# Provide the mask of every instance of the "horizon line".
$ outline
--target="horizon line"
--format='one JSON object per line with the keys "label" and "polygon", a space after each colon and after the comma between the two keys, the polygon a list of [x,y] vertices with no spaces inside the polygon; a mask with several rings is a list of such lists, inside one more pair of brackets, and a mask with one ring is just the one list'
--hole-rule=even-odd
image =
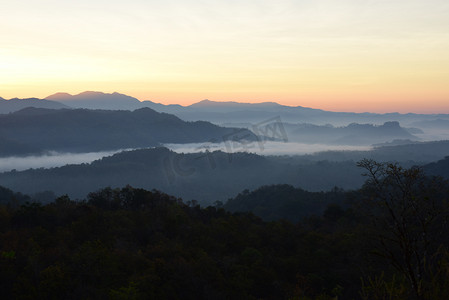
{"label": "horizon line", "polygon": [[140,103],[149,102],[166,106],[175,106],[188,107],[206,101],[214,103],[222,103],[250,105],[265,104],[273,104],[285,107],[294,108],[302,108],[325,111],[339,113],[375,114],[399,114],[403,115],[410,114],[437,115],[447,115],[449,112],[438,112],[437,109],[430,112],[421,112],[413,111],[401,112],[397,110],[376,110],[372,111],[366,110],[338,110],[330,108],[321,108],[299,105],[291,105],[275,101],[268,101],[246,102],[242,102],[235,100],[212,100],[208,98],[205,98],[201,100],[194,100],[189,104],[180,104],[179,102],[173,103],[165,103],[148,99],[142,100],[137,97],[127,94],[115,91],[113,92],[107,92],[90,90],[86,90],[78,93],[60,92],[53,93],[45,97],[38,97],[34,96],[21,98],[17,96],[9,99],[3,98],[0,94],[0,98],[6,101],[17,100],[34,99],[52,101],[62,103],[64,103],[64,100],[53,100],[47,98],[60,94],[64,94],[73,97],[88,93],[93,93],[105,95],[113,95],[115,94],[133,98],[139,101]]}

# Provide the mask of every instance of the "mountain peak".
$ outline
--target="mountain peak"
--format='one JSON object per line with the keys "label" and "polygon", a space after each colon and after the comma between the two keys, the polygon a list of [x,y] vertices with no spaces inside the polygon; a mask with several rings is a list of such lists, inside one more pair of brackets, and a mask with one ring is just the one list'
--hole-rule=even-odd
{"label": "mountain peak", "polygon": [[82,92],[74,96],[87,96],[91,97],[92,96],[100,96],[109,95],[106,93],[95,91],[86,91]]}
{"label": "mountain peak", "polygon": [[142,106],[141,102],[136,98],[115,92],[113,93],[106,93],[95,91],[85,91],[75,95],[71,95],[67,93],[58,93],[50,96],[46,98],[63,103],[75,108],[99,109],[112,110],[131,110],[139,108]]}
{"label": "mountain peak", "polygon": [[400,123],[397,121],[389,121],[385,122],[382,126],[384,127],[391,128],[400,128]]}
{"label": "mountain peak", "polygon": [[72,95],[68,93],[63,92],[60,92],[53,94],[43,99],[50,100],[55,100],[68,99],[72,97]]}
{"label": "mountain peak", "polygon": [[130,99],[141,102],[139,100],[133,97],[123,94],[116,92],[111,93],[107,93],[96,91],[85,91],[75,95],[68,94],[70,93],[61,92],[51,95],[44,99],[51,100],[61,101],[72,100],[97,99],[116,99],[121,98],[126,99]]}
{"label": "mountain peak", "polygon": [[237,104],[237,102],[223,102],[213,101],[208,99],[204,99],[204,100],[198,102],[191,105],[193,107],[198,106],[196,107],[205,106],[218,106],[228,104]]}
{"label": "mountain peak", "polygon": [[119,92],[107,93],[95,91],[85,91],[83,92],[73,96],[76,99],[106,99],[104,100],[111,99],[120,99],[118,98],[124,99],[136,101],[137,101],[141,102],[137,99],[133,97],[123,94],[117,93]]}

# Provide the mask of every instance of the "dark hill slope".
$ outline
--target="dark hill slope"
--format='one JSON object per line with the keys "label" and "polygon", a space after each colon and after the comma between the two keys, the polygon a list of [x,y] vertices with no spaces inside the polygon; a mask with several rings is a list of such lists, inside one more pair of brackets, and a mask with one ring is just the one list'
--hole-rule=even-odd
{"label": "dark hill slope", "polygon": [[436,162],[431,163],[423,166],[424,171],[429,175],[440,176],[446,179],[449,179],[449,156],[446,156],[445,158]]}
{"label": "dark hill slope", "polygon": [[330,204],[343,204],[346,196],[345,191],[338,189],[334,189],[328,192],[311,192],[288,185],[279,185],[263,186],[253,191],[244,190],[234,198],[228,200],[224,206],[225,209],[234,212],[251,212],[259,216],[265,220],[272,221],[272,220],[285,219],[296,222],[305,217],[313,215],[321,215]]}
{"label": "dark hill slope", "polygon": [[[11,114],[0,116],[0,139],[11,140],[17,144],[10,144],[16,148],[18,143],[24,148],[32,148],[47,151],[83,152],[154,146],[163,143],[187,143],[204,142],[214,140],[222,140],[233,134],[236,129],[223,128],[207,122],[185,122],[173,115],[157,112],[148,108],[144,108],[133,111],[116,111],[79,109],[69,110],[53,110],[29,108]],[[248,131],[239,131],[249,139],[255,139],[254,135]],[[4,149],[0,154],[8,155],[8,143],[2,145]]]}
{"label": "dark hill slope", "polygon": [[129,184],[133,186],[148,189],[157,189],[181,197],[186,200],[196,200],[203,204],[211,204],[218,200],[223,202],[245,189],[255,189],[263,185],[284,183],[302,187],[311,190],[328,190],[335,186],[340,186],[344,188],[358,188],[363,182],[364,178],[360,176],[360,171],[353,162],[328,162],[324,161],[305,165],[292,164],[288,162],[282,162],[276,159],[247,153],[238,153],[228,154],[220,151],[185,154],[178,154],[165,148],[154,148],[122,152],[102,159],[89,164],[69,165],[63,167],[47,169],[34,169],[17,172],[12,171],[0,174],[0,181],[3,186],[31,194],[47,190],[51,190],[58,194],[68,194],[72,197],[82,198],[89,192],[106,186],[121,187]]}

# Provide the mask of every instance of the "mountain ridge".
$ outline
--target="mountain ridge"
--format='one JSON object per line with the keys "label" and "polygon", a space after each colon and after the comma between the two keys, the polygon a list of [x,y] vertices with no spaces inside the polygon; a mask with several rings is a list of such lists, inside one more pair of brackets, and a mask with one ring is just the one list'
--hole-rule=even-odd
{"label": "mountain ridge", "polygon": [[[414,124],[421,124],[425,126],[425,122],[439,119],[449,121],[449,114],[423,114],[409,113],[403,114],[395,112],[387,113],[372,113],[338,112],[300,106],[288,106],[273,102],[251,103],[243,103],[232,101],[214,101],[206,99],[186,106],[175,104],[166,105],[148,100],[141,101],[136,98],[116,92],[110,93],[88,91],[73,95],[66,93],[58,93],[45,97],[47,101],[60,101],[59,104],[74,108],[100,109],[109,110],[133,110],[148,107],[159,112],[173,114],[185,121],[193,121],[204,120],[222,126],[237,127],[239,123],[247,123],[256,125],[275,118],[279,118],[280,122],[293,123],[306,123],[318,125],[331,124],[335,126],[345,126],[354,123],[381,125],[386,122],[395,121],[400,122],[403,127],[415,127]],[[430,134],[427,140],[448,138],[444,131],[448,126],[441,126],[436,128],[441,131],[435,135]],[[2,113],[2,106],[4,101],[0,101],[0,113]],[[432,126],[427,132],[432,130],[437,126]],[[8,113],[15,110],[9,109]],[[35,100],[35,104],[40,102]]]}
{"label": "mountain ridge", "polygon": [[[257,139],[249,130],[220,127],[204,121],[188,122],[182,120],[174,115],[156,112],[150,108],[143,108],[132,111],[112,110],[69,109],[57,110],[38,108],[27,108],[20,111],[5,115],[0,115],[0,137],[7,141],[18,140],[22,146],[43,151],[86,152],[155,146],[161,143],[194,143],[229,138],[233,137],[236,131],[250,139]],[[7,143],[0,148],[0,155],[10,154]]]}
{"label": "mountain ridge", "polygon": [[0,180],[5,187],[32,194],[50,189],[57,194],[68,194],[72,197],[84,197],[85,193],[108,186],[121,187],[129,184],[136,187],[161,190],[188,200],[194,199],[203,204],[210,204],[217,200],[225,201],[245,189],[255,189],[263,185],[288,184],[313,192],[330,190],[336,186],[346,189],[357,189],[364,183],[363,170],[356,166],[356,162],[367,157],[379,161],[394,161],[405,167],[427,164],[432,161],[441,160],[448,153],[449,141],[443,142],[420,143],[409,145],[380,147],[369,151],[339,151],[318,153],[313,155],[291,156],[265,156],[243,152],[204,151],[193,153],[177,153],[164,147],[158,147],[125,151],[85,164],[70,165],[46,169],[30,169],[22,171],[13,171],[0,173]]}
{"label": "mountain ridge", "polygon": [[14,98],[7,100],[1,97],[0,98],[0,114],[5,114],[12,113],[25,108],[30,107],[40,108],[53,109],[69,109],[70,107],[62,103],[55,101],[43,99],[35,98]]}
{"label": "mountain ridge", "polygon": [[116,92],[111,93],[107,93],[95,91],[85,91],[75,95],[64,92],[59,92],[48,96],[42,99],[44,100],[61,101],[68,101],[62,98],[70,97],[79,100],[83,98],[98,97],[98,98],[102,97],[106,100],[106,97],[122,97],[128,99],[132,99],[134,103],[148,104],[152,104],[167,107],[187,108],[192,107],[202,107],[239,106],[247,106],[251,107],[266,106],[272,106],[285,109],[301,109],[325,112],[340,114],[379,115],[392,116],[400,115],[403,116],[429,115],[436,116],[449,116],[449,114],[432,113],[430,114],[409,113],[389,112],[384,113],[364,112],[338,111],[328,111],[323,109],[301,106],[300,105],[294,106],[281,104],[273,101],[258,102],[256,103],[231,101],[218,101],[206,99],[188,105],[172,104],[165,104],[154,102],[150,100],[140,100],[134,97],[124,94]]}
{"label": "mountain ridge", "polygon": [[141,101],[133,97],[115,92],[111,93],[106,93],[94,91],[85,91],[75,95],[73,95],[66,93],[57,93],[46,97],[45,99],[49,100],[56,101],[66,104],[74,108],[101,109],[113,109],[126,110],[130,108],[135,109],[142,108]]}
{"label": "mountain ridge", "polygon": [[[72,97],[73,102],[63,102],[66,104],[81,108],[116,109],[134,110],[143,107],[149,107],[158,111],[168,113],[174,114],[186,121],[205,120],[216,124],[250,122],[255,123],[278,116],[284,121],[293,123],[304,122],[323,125],[329,123],[336,125],[347,125],[351,123],[372,123],[380,125],[389,121],[397,121],[409,125],[414,122],[437,119],[438,118],[449,120],[449,114],[432,114],[400,113],[396,112],[382,113],[362,112],[364,113],[336,111],[327,111],[322,109],[299,106],[290,106],[272,102],[250,103],[231,101],[216,101],[205,99],[186,106],[175,104],[166,105],[148,100],[141,101],[136,98],[115,92],[110,94],[99,92],[84,92]],[[105,101],[88,104],[86,96],[101,98]],[[57,100],[56,96],[52,95],[45,99]],[[78,98],[84,96],[84,105]]]}

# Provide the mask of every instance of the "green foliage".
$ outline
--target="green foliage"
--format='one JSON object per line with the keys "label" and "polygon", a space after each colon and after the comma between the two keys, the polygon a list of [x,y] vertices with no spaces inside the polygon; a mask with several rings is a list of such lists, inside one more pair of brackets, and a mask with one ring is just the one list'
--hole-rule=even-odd
{"label": "green foliage", "polygon": [[1,253],[1,257],[7,259],[15,259],[16,255],[15,251],[11,250],[12,251],[2,251]]}

